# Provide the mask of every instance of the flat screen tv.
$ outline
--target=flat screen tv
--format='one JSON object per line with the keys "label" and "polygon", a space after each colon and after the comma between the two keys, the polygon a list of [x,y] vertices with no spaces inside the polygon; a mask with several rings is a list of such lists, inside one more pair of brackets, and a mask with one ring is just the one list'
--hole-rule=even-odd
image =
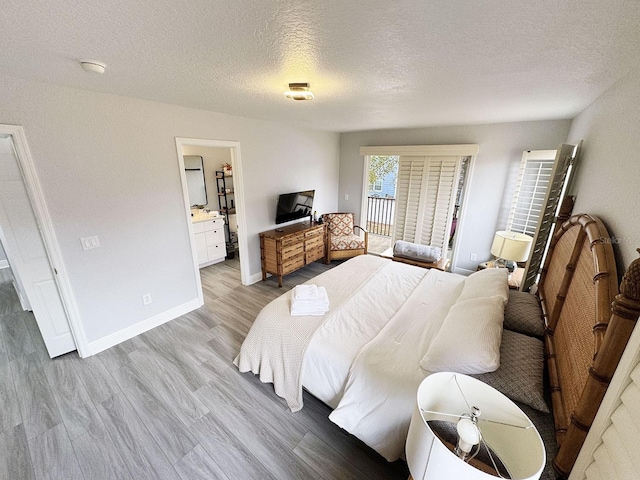
{"label": "flat screen tv", "polygon": [[276,216],[276,224],[284,223],[290,221],[311,216],[312,212],[313,202],[315,190],[309,190],[305,191],[285,194],[280,195],[278,200]]}

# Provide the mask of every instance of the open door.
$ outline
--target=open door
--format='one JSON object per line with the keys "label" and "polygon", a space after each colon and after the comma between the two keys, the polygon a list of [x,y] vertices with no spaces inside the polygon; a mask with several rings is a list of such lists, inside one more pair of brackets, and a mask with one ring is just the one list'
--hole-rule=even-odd
{"label": "open door", "polygon": [[50,356],[55,357],[76,349],[66,313],[45,246],[24,180],[12,134],[0,134],[0,230],[4,247],[12,269],[19,278],[28,301],[22,304],[32,310]]}

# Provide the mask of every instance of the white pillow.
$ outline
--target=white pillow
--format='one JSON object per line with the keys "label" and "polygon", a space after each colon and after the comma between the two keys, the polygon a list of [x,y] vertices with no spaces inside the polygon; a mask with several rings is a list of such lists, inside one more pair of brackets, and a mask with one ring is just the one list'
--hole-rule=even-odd
{"label": "white pillow", "polygon": [[458,302],[474,298],[479,298],[499,296],[503,299],[505,306],[509,300],[508,270],[505,268],[485,268],[485,269],[475,272],[465,278],[463,289],[459,298]]}
{"label": "white pillow", "polygon": [[500,365],[500,349],[504,316],[504,302],[500,296],[471,299],[454,304],[445,318],[443,325],[420,362],[420,366],[425,370],[432,372],[446,371],[467,374],[477,374],[495,371]]}

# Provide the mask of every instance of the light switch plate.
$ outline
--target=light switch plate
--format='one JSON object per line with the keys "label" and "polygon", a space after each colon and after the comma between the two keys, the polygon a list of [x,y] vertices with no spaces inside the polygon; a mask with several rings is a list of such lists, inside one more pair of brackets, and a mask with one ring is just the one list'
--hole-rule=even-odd
{"label": "light switch plate", "polygon": [[99,241],[98,236],[91,236],[87,237],[81,237],[80,239],[82,246],[83,250],[88,250],[101,247],[100,246],[100,242]]}

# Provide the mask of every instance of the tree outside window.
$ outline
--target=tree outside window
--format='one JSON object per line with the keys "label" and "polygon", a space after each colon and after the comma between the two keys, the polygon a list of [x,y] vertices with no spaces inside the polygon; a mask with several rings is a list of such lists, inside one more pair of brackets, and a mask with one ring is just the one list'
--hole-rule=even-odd
{"label": "tree outside window", "polygon": [[[376,194],[383,191],[385,180],[386,179],[390,181],[391,185],[395,185],[396,179],[396,175],[399,158],[398,156],[385,156],[373,155],[369,157],[369,179],[368,177],[369,190],[371,193]],[[394,175],[391,178],[386,178],[392,174]]]}

